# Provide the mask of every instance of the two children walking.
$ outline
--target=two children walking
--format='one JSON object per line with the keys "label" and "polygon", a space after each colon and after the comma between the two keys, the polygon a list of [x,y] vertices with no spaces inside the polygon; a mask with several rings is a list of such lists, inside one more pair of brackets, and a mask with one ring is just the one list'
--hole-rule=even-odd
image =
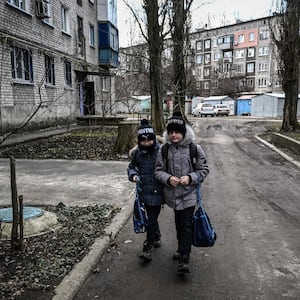
{"label": "two children walking", "polygon": [[[152,245],[155,240],[160,234],[157,219],[160,211],[157,206],[159,206],[165,201],[168,206],[173,209],[175,218],[175,224],[177,240],[177,248],[173,256],[174,259],[178,259],[178,272],[189,273],[189,260],[191,251],[193,228],[193,215],[197,201],[197,185],[205,179],[209,172],[205,153],[200,145],[197,145],[197,155],[196,164],[194,165],[191,159],[190,150],[190,145],[196,137],[192,127],[185,122],[180,113],[174,112],[173,116],[168,120],[166,132],[164,134],[165,143],[168,144],[168,154],[165,158],[162,149],[156,140],[154,130],[151,137],[154,141],[152,147],[156,149],[150,157],[149,150],[145,150],[144,142],[150,139],[148,135],[145,139],[145,124],[140,126],[138,132],[138,147],[133,156],[128,168],[128,176],[129,180],[134,181],[139,178],[141,182],[141,201],[145,203],[151,211],[157,212],[153,216],[157,221],[152,220],[157,227],[154,231],[150,221],[147,235],[147,239],[144,244],[144,251],[146,245]],[[146,172],[148,177],[153,179],[146,190],[147,181],[142,182]],[[153,129],[149,124],[146,131]],[[149,156],[142,155],[144,150]],[[149,212],[146,205],[146,209],[149,217]],[[154,210],[152,206],[157,207]],[[146,171],[146,164],[148,167]],[[149,140],[147,144],[149,146]]]}

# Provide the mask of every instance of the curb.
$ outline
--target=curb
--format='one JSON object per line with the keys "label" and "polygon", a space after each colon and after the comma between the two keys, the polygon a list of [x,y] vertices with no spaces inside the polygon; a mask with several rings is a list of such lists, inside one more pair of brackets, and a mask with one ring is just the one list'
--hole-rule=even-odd
{"label": "curb", "polygon": [[274,151],[281,155],[284,158],[295,165],[296,166],[300,168],[300,162],[297,161],[292,158],[285,153],[280,150],[274,146],[275,145],[269,143],[261,138],[259,136],[255,135],[255,138],[270,148]]}
{"label": "curb", "polygon": [[105,236],[99,238],[95,240],[88,253],[81,261],[76,264],[68,275],[66,275],[59,285],[55,288],[55,295],[51,300],[72,300],[75,296],[79,290],[81,286],[89,276],[91,271],[96,265],[110,245],[111,242],[116,236],[128,220],[132,212],[133,207],[131,200],[136,190],[133,190],[129,196],[126,201],[126,206],[122,208],[120,212],[114,217],[109,225],[105,229]]}

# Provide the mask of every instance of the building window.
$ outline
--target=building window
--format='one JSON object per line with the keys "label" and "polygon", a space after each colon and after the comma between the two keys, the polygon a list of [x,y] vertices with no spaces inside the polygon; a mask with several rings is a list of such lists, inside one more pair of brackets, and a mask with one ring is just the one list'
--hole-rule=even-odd
{"label": "building window", "polygon": [[72,86],[72,72],[71,63],[67,61],[65,61],[64,64],[64,72],[65,86],[70,87]]}
{"label": "building window", "polygon": [[246,68],[247,73],[253,73],[255,69],[255,64],[253,63],[247,63]]}
{"label": "building window", "polygon": [[205,40],[204,43],[204,49],[210,49],[211,47],[211,40],[209,39],[210,40]]}
{"label": "building window", "polygon": [[220,52],[217,52],[213,54],[213,60],[216,61],[217,61],[222,58],[222,56]]}
{"label": "building window", "polygon": [[254,32],[250,32],[248,38],[249,42],[255,41],[254,40]]}
{"label": "building window", "polygon": [[245,50],[243,49],[238,49],[240,50],[236,50],[235,55],[236,58],[244,58],[245,56]]}
{"label": "building window", "polygon": [[258,81],[258,87],[267,87],[267,78],[259,78]]}
{"label": "building window", "polygon": [[197,64],[202,64],[203,62],[203,56],[202,55],[198,55],[197,54],[196,59]]}
{"label": "building window", "polygon": [[254,79],[252,78],[248,78],[247,77],[246,82],[247,87],[254,87]]}
{"label": "building window", "polygon": [[211,55],[209,54],[205,54],[205,64],[209,64],[211,60]]}
{"label": "building window", "polygon": [[196,74],[197,76],[201,76],[202,72],[201,73],[201,68],[197,68],[196,70]]}
{"label": "building window", "polygon": [[201,85],[201,83],[202,82],[198,81],[196,83],[196,88],[200,89]]}
{"label": "building window", "polygon": [[204,76],[209,76],[210,74],[210,68],[204,68]]}
{"label": "building window", "polygon": [[31,51],[24,49],[16,47],[12,47],[11,50],[11,58],[12,74],[12,78],[18,80],[26,82],[33,82],[33,72],[32,55]]}
{"label": "building window", "polygon": [[210,89],[209,88],[209,81],[205,81],[203,85],[203,88],[206,90]]}
{"label": "building window", "polygon": [[268,71],[268,63],[266,62],[260,62],[258,65],[258,71],[264,72],[262,71]]}
{"label": "building window", "polygon": [[26,8],[27,0],[7,0],[7,3],[19,9],[26,11]]}
{"label": "building window", "polygon": [[108,77],[104,76],[102,78],[102,91],[108,91]]}
{"label": "building window", "polygon": [[62,27],[62,31],[69,34],[70,32],[70,24],[69,15],[69,11],[66,7],[62,6],[61,9],[61,15]]}
{"label": "building window", "polygon": [[248,48],[248,57],[254,57],[255,55],[255,48]]}
{"label": "building window", "polygon": [[259,47],[258,51],[259,49],[259,56],[268,55],[269,51],[269,48],[266,46],[262,47]]}
{"label": "building window", "polygon": [[84,33],[83,24],[83,19],[81,17],[77,16],[77,28],[78,46],[78,54],[82,56],[84,55],[85,47],[84,38],[83,31]]}
{"label": "building window", "polygon": [[244,65],[242,64],[236,64],[235,67],[235,71],[238,73],[243,73],[244,67]]}
{"label": "building window", "polygon": [[216,80],[212,81],[212,87],[213,89],[217,89],[218,87],[218,82],[219,81]]}
{"label": "building window", "polygon": [[238,43],[243,43],[244,41],[244,34],[240,34],[238,37]]}
{"label": "building window", "polygon": [[197,41],[196,44],[196,50],[202,50],[202,41]]}
{"label": "building window", "polygon": [[90,45],[91,47],[95,47],[95,31],[94,26],[90,24],[90,31],[89,29],[90,35]]}
{"label": "building window", "polygon": [[259,38],[260,40],[269,39],[269,30],[263,30],[259,32]]}
{"label": "building window", "polygon": [[77,4],[82,7],[82,0],[77,0]]}
{"label": "building window", "polygon": [[45,67],[46,79],[46,83],[51,85],[55,85],[55,78],[54,61],[54,57],[49,56],[45,55]]}

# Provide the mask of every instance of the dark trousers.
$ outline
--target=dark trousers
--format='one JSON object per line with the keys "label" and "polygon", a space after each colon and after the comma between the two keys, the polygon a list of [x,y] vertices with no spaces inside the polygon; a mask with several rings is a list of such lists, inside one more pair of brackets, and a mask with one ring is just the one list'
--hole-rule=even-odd
{"label": "dark trousers", "polygon": [[153,244],[153,243],[155,240],[160,234],[159,224],[158,221],[158,217],[160,213],[161,209],[161,205],[157,206],[152,206],[145,204],[145,206],[148,218],[148,219],[147,240],[148,244]]}
{"label": "dark trousers", "polygon": [[177,250],[180,254],[181,255],[185,255],[189,256],[191,249],[193,233],[193,216],[195,208],[195,206],[192,206],[187,208],[183,210],[174,210],[175,216],[175,223],[177,235],[178,244],[178,248]]}

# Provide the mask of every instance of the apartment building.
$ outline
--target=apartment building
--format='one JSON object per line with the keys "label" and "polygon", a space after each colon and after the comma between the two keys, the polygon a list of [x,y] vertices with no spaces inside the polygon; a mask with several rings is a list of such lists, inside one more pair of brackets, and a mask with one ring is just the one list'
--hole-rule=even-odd
{"label": "apartment building", "polygon": [[5,0],[0,2],[0,131],[3,133],[29,122],[27,127],[39,128],[74,122],[78,116],[109,113],[114,96],[114,71],[118,64],[118,52],[117,5],[116,0]]}
{"label": "apartment building", "polygon": [[[190,83],[187,95],[204,97],[222,95],[228,95],[234,98],[243,93],[259,93],[282,92],[277,63],[275,48],[272,41],[270,31],[270,23],[274,17],[267,17],[244,22],[239,22],[227,26],[209,29],[205,28],[197,30],[189,35],[189,40],[190,44],[187,48],[186,61],[187,76]],[[128,73],[132,72],[136,72],[136,67],[140,68],[140,64],[135,64],[133,60],[143,48],[145,53],[145,45],[139,45],[139,46],[121,49],[120,54],[121,68]],[[172,40],[166,40],[163,55],[163,64],[164,68],[163,73],[167,73],[167,67],[172,63]],[[139,48],[139,50],[134,50],[134,48]]]}
{"label": "apartment building", "polygon": [[203,29],[191,34],[190,38],[191,42],[191,47],[189,65],[195,80],[196,91],[199,91],[199,96],[206,96],[227,94],[234,95],[246,92],[254,93],[277,92],[281,92],[281,88],[277,65],[276,52],[271,38],[270,29],[270,23],[273,17],[268,17],[234,24],[222,27],[211,29]]}

